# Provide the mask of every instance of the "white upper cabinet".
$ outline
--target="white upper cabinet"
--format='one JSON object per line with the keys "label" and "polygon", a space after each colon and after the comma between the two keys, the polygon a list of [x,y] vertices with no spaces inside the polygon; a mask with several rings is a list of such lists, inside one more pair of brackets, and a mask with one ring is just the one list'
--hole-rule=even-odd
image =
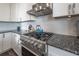
{"label": "white upper cabinet", "polygon": [[75,6],[75,14],[79,14],[79,3],[77,3],[73,6]]}
{"label": "white upper cabinet", "polygon": [[79,14],[79,3],[53,3],[53,17],[59,17],[63,16],[74,15]]}
{"label": "white upper cabinet", "polygon": [[33,3],[21,3],[20,6],[20,12],[19,13],[21,14],[19,14],[21,21],[33,20],[35,18],[33,16],[28,14],[27,11],[32,9],[32,7]]}
{"label": "white upper cabinet", "polygon": [[26,21],[31,19],[29,18],[33,19],[35,17],[31,16],[31,18],[29,14],[27,14],[28,9],[29,10],[31,10],[33,4],[31,3],[15,3],[11,4],[11,17],[12,21]]}
{"label": "white upper cabinet", "polygon": [[66,3],[53,3],[53,17],[65,16],[68,15],[68,5],[70,4]]}
{"label": "white upper cabinet", "polygon": [[18,4],[14,3],[12,3],[11,5],[10,3],[11,11],[11,21],[19,21],[20,20],[19,15],[19,11],[20,7],[18,2]]}
{"label": "white upper cabinet", "polygon": [[10,4],[8,3],[0,3],[0,21],[10,21]]}

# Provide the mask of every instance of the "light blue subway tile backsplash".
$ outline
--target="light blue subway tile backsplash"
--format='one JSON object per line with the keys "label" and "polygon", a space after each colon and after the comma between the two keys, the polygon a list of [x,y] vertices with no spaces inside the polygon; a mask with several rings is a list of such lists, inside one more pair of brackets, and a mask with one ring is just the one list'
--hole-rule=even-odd
{"label": "light blue subway tile backsplash", "polygon": [[12,30],[16,30],[19,25],[20,27],[20,23],[0,23],[0,31],[5,31]]}

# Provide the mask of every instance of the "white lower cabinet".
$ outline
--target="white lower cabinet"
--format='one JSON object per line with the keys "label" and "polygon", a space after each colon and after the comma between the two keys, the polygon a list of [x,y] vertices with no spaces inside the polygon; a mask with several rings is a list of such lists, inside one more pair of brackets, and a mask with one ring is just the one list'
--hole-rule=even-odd
{"label": "white lower cabinet", "polygon": [[52,46],[48,46],[48,56],[78,56],[74,54],[64,50],[57,48],[56,48]]}
{"label": "white lower cabinet", "polygon": [[4,33],[0,34],[0,53],[2,53],[11,48],[11,33]]}
{"label": "white lower cabinet", "polygon": [[7,50],[11,48],[11,33],[4,33],[3,36],[3,51]]}
{"label": "white lower cabinet", "polygon": [[12,33],[12,38],[13,36],[12,41],[12,46],[13,50],[17,53],[17,55],[21,56],[21,47],[20,42],[21,44],[20,39],[20,35],[15,33]]}
{"label": "white lower cabinet", "polygon": [[21,47],[20,43],[21,43],[20,39],[20,35],[15,33],[9,33],[11,32],[7,33],[4,33],[0,34],[0,53],[2,53],[6,51],[11,48],[13,48],[13,49],[17,54],[18,55],[20,56],[21,54]]}

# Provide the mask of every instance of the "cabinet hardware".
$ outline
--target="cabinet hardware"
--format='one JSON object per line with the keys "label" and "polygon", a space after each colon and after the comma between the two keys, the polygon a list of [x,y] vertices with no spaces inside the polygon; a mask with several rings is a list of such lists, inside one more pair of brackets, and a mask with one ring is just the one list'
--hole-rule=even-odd
{"label": "cabinet hardware", "polygon": [[3,34],[3,38],[5,38],[5,34]]}
{"label": "cabinet hardware", "polygon": [[75,3],[73,3],[73,8],[75,8]]}
{"label": "cabinet hardware", "polygon": [[71,15],[67,16],[70,18],[71,18]]}
{"label": "cabinet hardware", "polygon": [[75,3],[73,3],[72,6],[72,12],[74,15],[75,11]]}
{"label": "cabinet hardware", "polygon": [[69,4],[68,9],[68,13],[70,16],[71,12],[71,4]]}

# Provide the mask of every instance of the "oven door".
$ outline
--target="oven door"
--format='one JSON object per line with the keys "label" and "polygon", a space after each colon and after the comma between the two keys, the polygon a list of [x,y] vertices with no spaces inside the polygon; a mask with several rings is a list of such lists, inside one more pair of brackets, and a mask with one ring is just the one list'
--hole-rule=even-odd
{"label": "oven door", "polygon": [[22,46],[21,49],[22,47],[22,56],[35,56],[35,55]]}

